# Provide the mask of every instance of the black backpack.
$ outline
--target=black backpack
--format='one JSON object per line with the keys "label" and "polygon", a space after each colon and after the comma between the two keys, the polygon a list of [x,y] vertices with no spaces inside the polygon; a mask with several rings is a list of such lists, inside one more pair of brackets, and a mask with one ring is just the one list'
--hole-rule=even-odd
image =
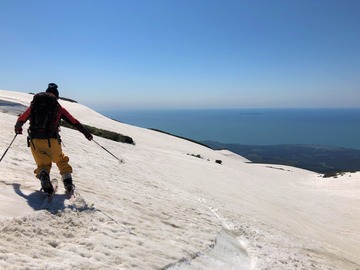
{"label": "black backpack", "polygon": [[57,100],[55,96],[50,93],[42,92],[35,95],[34,96],[30,106],[31,109],[30,114],[30,131],[33,138],[51,138],[57,136],[58,130],[57,116],[60,109],[60,105]]}

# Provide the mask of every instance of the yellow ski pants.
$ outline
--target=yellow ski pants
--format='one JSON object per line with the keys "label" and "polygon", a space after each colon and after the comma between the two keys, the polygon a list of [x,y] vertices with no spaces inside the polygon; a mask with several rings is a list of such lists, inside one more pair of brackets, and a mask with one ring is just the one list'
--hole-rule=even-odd
{"label": "yellow ski pants", "polygon": [[[58,140],[59,139],[54,138],[46,139],[37,139],[35,138],[30,141],[31,152],[37,165],[37,167],[34,172],[38,178],[40,172],[45,169],[50,175],[51,166],[53,162],[56,163],[61,175],[69,173],[72,173],[72,168],[69,164],[69,159],[62,151],[61,145]],[[50,148],[49,145],[49,139],[50,141]]]}

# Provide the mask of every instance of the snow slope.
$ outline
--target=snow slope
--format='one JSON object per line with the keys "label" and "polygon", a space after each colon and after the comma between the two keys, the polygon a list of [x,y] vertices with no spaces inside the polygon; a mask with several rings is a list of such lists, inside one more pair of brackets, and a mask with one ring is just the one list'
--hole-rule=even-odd
{"label": "snow slope", "polygon": [[[61,104],[83,123],[124,134],[133,138],[136,146],[111,141],[95,136],[96,141],[124,160],[122,164],[93,142],[87,141],[81,133],[63,127],[61,133],[64,144],[63,150],[70,158],[70,162],[74,169],[73,177],[80,195],[73,204],[68,204],[61,187],[50,210],[39,209],[43,195],[39,191],[39,181],[32,175],[35,167],[30,151],[26,145],[26,135],[18,136],[0,164],[0,269],[346,269],[360,269],[360,173],[348,173],[337,178],[323,178],[317,173],[280,165],[250,164],[246,159],[228,151],[216,151],[175,137],[111,120],[82,105],[61,100]],[[15,109],[28,105],[32,98],[29,94],[0,90],[0,100],[16,103],[23,106],[0,107],[0,155],[4,153],[14,136],[13,127],[17,119]],[[55,165],[50,176],[59,178],[58,171]],[[214,162],[222,159],[222,166]],[[200,154],[202,158],[191,156]]]}

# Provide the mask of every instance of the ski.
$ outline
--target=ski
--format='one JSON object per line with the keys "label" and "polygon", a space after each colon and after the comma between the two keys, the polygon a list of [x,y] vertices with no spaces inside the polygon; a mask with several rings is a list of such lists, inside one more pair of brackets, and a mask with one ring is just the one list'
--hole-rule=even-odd
{"label": "ski", "polygon": [[66,199],[64,203],[64,205],[66,208],[70,208],[72,209],[77,208],[76,203],[77,205],[77,202],[80,197],[78,197],[79,195],[75,190],[74,188],[71,192],[65,191]]}
{"label": "ski", "polygon": [[65,191],[66,196],[69,201],[74,201],[76,198],[75,186],[74,188],[71,192]]}
{"label": "ski", "polygon": [[51,206],[54,199],[54,197],[58,188],[58,180],[56,179],[52,179],[51,181],[54,191],[50,194],[47,193],[45,194],[46,196],[43,201],[40,208],[43,209],[49,209]]}

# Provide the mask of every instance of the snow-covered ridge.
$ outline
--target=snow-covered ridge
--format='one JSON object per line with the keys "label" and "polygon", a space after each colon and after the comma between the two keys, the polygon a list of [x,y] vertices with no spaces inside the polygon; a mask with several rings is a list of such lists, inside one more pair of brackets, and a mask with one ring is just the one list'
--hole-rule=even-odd
{"label": "snow-covered ridge", "polygon": [[[74,205],[67,205],[62,189],[58,193],[56,206],[49,211],[38,209],[42,195],[37,191],[40,186],[32,172],[35,167],[30,151],[26,146],[25,135],[18,136],[0,164],[0,269],[220,269],[360,269],[360,177],[359,173],[346,174],[337,178],[323,179],[316,173],[282,165],[251,164],[245,159],[228,151],[215,151],[194,143],[161,133],[117,122],[106,117],[80,104],[60,100],[61,104],[84,124],[117,132],[132,137],[137,145],[123,144],[95,137],[95,139],[115,155],[126,160],[123,165],[93,142],[89,142],[78,131],[62,128],[61,135],[65,146],[63,150],[70,158],[70,162],[74,169],[74,180],[81,197]],[[0,109],[0,155],[4,152],[14,136],[13,128],[17,117]],[[33,97],[29,94],[0,90],[0,99],[27,106]],[[54,164],[51,175],[58,178],[58,171]],[[222,160],[222,165],[217,164],[214,160]],[[202,160],[191,155],[202,155]]]}

